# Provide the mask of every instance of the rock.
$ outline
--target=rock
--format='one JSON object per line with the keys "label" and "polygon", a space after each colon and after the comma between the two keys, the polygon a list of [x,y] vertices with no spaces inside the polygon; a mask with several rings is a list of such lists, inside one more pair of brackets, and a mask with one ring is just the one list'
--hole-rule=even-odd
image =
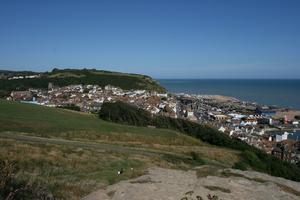
{"label": "rock", "polygon": [[99,193],[99,198],[94,198],[95,196],[86,197],[85,200],[94,200],[98,199],[113,200],[179,200],[185,197],[190,197],[196,200],[196,196],[201,196],[204,200],[208,199],[207,195],[215,195],[224,200],[239,200],[243,199],[252,200],[266,200],[270,199],[275,200],[300,200],[300,183],[287,180],[282,178],[274,177],[261,173],[249,171],[244,171],[229,169],[225,169],[212,168],[212,170],[207,170],[207,165],[206,167],[205,176],[197,176],[197,170],[201,170],[201,168],[189,171],[155,168],[150,169],[149,173],[134,180],[122,181],[114,185],[108,186],[106,191],[101,190]]}

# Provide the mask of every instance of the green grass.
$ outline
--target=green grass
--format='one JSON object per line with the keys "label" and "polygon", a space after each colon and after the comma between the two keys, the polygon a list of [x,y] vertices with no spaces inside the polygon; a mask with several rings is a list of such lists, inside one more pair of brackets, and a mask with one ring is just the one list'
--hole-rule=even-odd
{"label": "green grass", "polygon": [[126,126],[108,122],[101,120],[95,115],[88,114],[41,106],[0,100],[0,131],[13,131],[27,133],[38,136],[49,137],[55,137],[90,140],[115,142],[127,142],[149,144],[185,145],[198,145],[202,143],[195,139],[171,130],[163,129],[155,129],[143,127]]}
{"label": "green grass", "polygon": [[[95,150],[87,149],[82,149],[59,145],[48,145],[26,144],[22,142],[0,139],[0,159],[17,161],[17,166],[20,170],[18,173],[17,177],[24,180],[38,181],[41,185],[45,186],[57,197],[63,197],[67,199],[76,199],[107,185],[112,184],[121,180],[132,178],[143,174],[147,163],[147,158],[130,156],[128,154],[100,152]],[[118,176],[116,172],[122,168],[124,169],[124,174],[122,176]]]}

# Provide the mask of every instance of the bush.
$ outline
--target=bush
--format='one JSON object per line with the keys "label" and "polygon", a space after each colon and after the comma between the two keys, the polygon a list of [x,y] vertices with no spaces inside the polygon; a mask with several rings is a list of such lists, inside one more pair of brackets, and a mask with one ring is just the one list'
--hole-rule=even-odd
{"label": "bush", "polygon": [[264,172],[266,169],[265,164],[258,158],[256,153],[252,151],[247,151],[249,150],[242,152],[241,155],[243,161],[244,159],[245,163],[246,163],[254,169],[258,171],[260,171]]}
{"label": "bush", "polygon": [[189,153],[191,154],[192,160],[196,162],[197,164],[202,165],[206,163],[201,159],[197,153],[193,152]]}
{"label": "bush", "polygon": [[68,105],[61,106],[58,108],[68,109],[69,110],[80,111],[80,107],[76,105],[72,104]]}
{"label": "bush", "polygon": [[120,101],[113,103],[104,103],[98,116],[102,119],[119,123],[137,126],[145,126],[149,125],[149,121],[151,121],[151,115],[147,112],[132,105],[124,103]]}
{"label": "bush", "polygon": [[241,161],[240,161],[236,163],[235,163],[232,168],[237,169],[244,171],[247,170],[248,166],[245,162]]}

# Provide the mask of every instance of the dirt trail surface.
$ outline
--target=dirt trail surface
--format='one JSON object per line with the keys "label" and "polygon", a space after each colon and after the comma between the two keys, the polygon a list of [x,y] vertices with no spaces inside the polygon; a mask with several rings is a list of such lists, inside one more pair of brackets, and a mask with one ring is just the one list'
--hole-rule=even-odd
{"label": "dirt trail surface", "polygon": [[61,145],[65,145],[83,148],[94,149],[105,151],[109,151],[114,152],[121,153],[140,154],[148,156],[156,155],[161,154],[161,152],[155,151],[153,151],[146,149],[137,148],[121,146],[121,145],[108,144],[92,142],[80,141],[69,140],[56,138],[48,138],[32,136],[27,135],[23,135],[19,133],[9,132],[0,132],[0,139],[2,138],[7,139],[11,139],[19,141],[37,144],[48,144]]}
{"label": "dirt trail surface", "polygon": [[176,170],[157,168],[153,168],[149,170],[148,174],[133,180],[123,181],[116,184],[97,191],[82,199],[85,200],[180,200],[185,198],[190,199],[197,199],[196,196],[201,196],[204,200],[208,199],[207,196],[209,194],[218,196],[221,200],[239,200],[243,199],[252,200],[300,200],[300,183],[291,181],[281,178],[274,177],[264,174],[255,172],[234,170],[230,169],[216,169],[210,176],[211,168],[207,176],[203,176],[203,173],[207,173],[207,166],[204,166],[196,170],[186,171]]}

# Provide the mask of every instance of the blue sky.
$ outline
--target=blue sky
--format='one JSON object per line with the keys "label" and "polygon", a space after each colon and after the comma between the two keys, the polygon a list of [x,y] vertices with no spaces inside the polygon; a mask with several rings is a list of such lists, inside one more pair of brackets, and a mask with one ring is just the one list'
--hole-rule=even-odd
{"label": "blue sky", "polygon": [[178,1],[152,0],[109,0],[105,1],[77,0],[48,0],[18,0],[0,0],[0,69],[25,70],[45,71],[50,70],[54,67],[65,68],[76,68],[89,67],[93,68],[147,74],[157,78],[300,78],[300,0],[185,0]]}

